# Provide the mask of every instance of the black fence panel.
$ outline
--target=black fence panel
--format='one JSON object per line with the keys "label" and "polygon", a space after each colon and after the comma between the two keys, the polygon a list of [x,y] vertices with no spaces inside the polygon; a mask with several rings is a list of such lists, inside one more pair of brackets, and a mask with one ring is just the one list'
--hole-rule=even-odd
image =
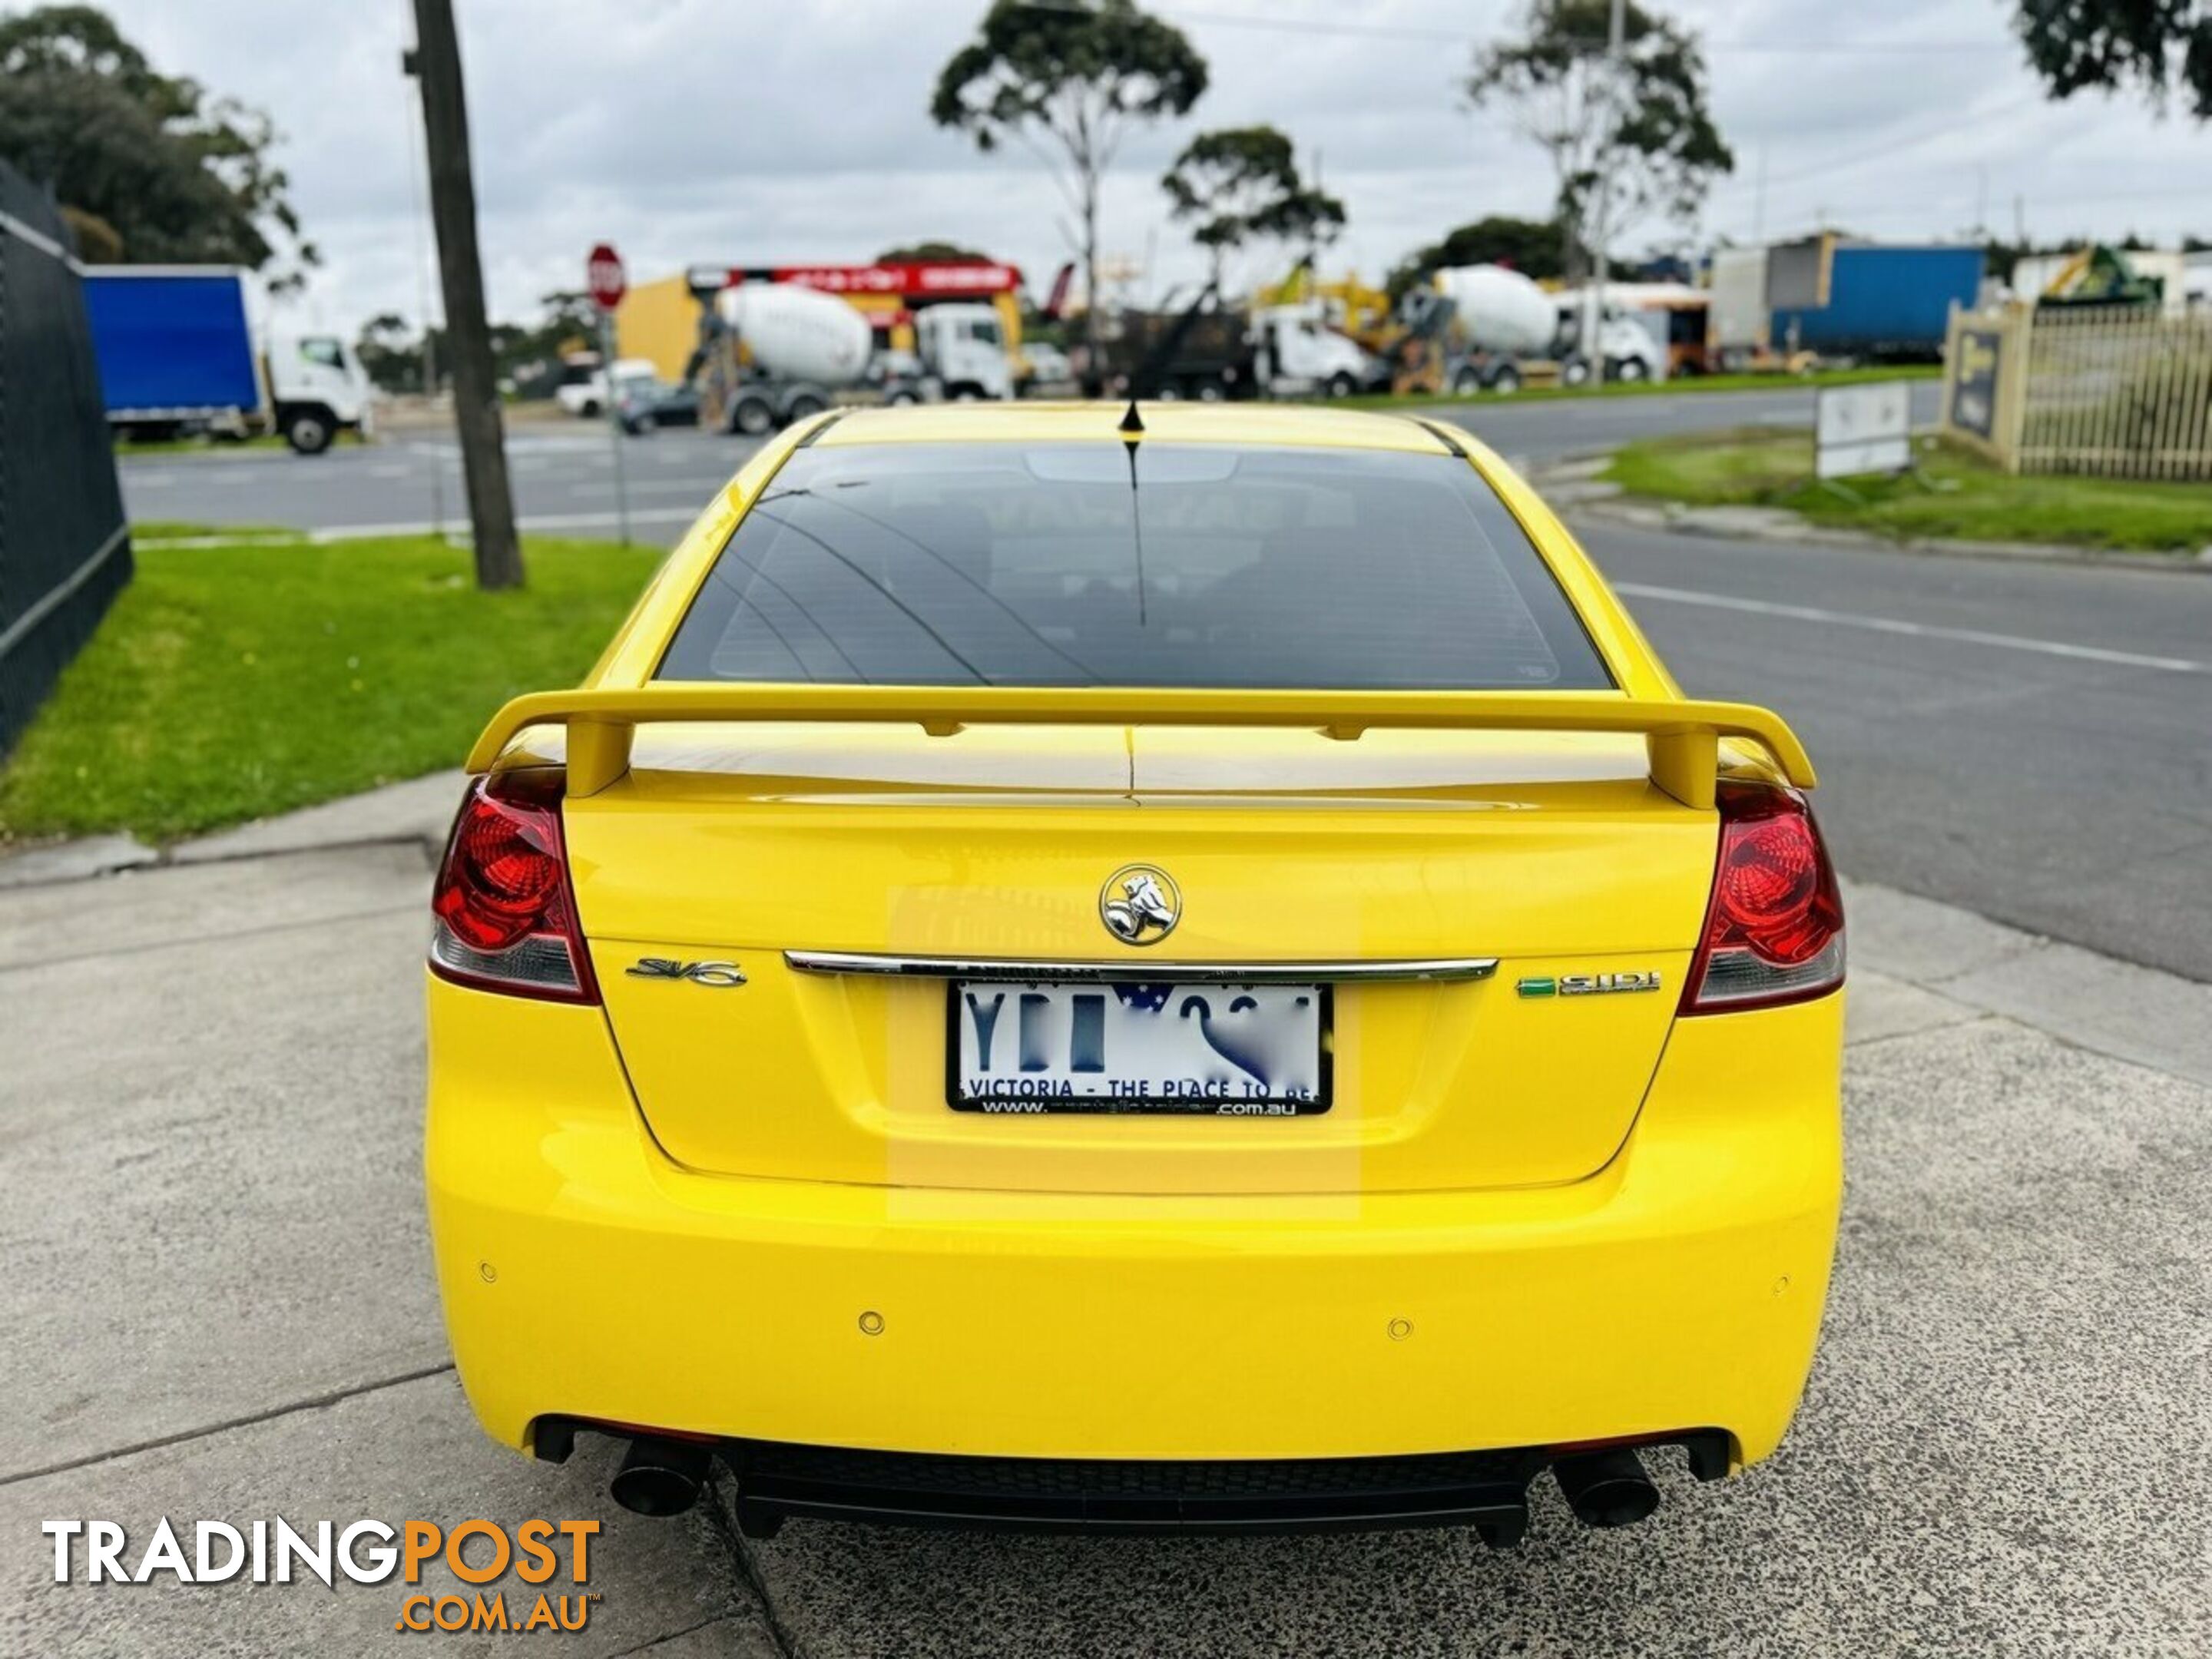
{"label": "black fence panel", "polygon": [[64,667],[84,645],[131,574],[132,557],[81,288],[68,232],[42,191],[0,162],[0,757],[11,750]]}

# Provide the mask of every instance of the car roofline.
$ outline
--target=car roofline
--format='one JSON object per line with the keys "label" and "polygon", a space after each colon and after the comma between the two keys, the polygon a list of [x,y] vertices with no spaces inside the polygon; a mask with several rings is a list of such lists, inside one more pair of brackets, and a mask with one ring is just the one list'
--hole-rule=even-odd
{"label": "car roofline", "polygon": [[[809,422],[797,446],[841,448],[913,444],[1127,442],[1132,434],[1123,429],[1129,401],[1041,400],[889,407],[847,405]],[[1144,429],[1140,441],[1235,445],[1255,447],[1378,450],[1464,457],[1466,450],[1438,424],[1407,413],[1343,410],[1320,405],[1138,400],[1134,405]]]}

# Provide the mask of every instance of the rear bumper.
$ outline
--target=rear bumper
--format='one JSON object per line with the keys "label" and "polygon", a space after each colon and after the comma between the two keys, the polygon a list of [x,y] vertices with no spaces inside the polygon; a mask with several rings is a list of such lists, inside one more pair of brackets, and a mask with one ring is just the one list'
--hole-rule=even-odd
{"label": "rear bumper", "polygon": [[[1528,1526],[1528,1486],[1557,1456],[1551,1448],[1519,1448],[1374,1458],[1162,1461],[955,1456],[726,1440],[713,1449],[733,1474],[735,1519],[746,1535],[769,1536],[790,1516],[970,1528],[1125,1533],[1180,1531],[1225,1534],[1286,1530],[1341,1530],[1451,1524],[1474,1526],[1494,1548],[1517,1543]],[[1733,1444],[1725,1431],[1710,1430],[1678,1437],[1693,1474],[1706,1480],[1723,1479],[1731,1468]],[[539,1455],[565,1462],[578,1425],[560,1418],[539,1419],[535,1443]]]}
{"label": "rear bumper", "polygon": [[1680,1023],[1628,1142],[1600,1175],[1566,1186],[1526,1190],[1210,1198],[927,1191],[697,1175],[662,1156],[635,1113],[599,1011],[517,1001],[434,981],[427,1156],[431,1221],[449,1332],[468,1396],[495,1437],[526,1450],[546,1419],[626,1424],[751,1443],[965,1458],[1181,1463],[1401,1458],[1720,1429],[1742,1463],[1774,1449],[1803,1389],[1825,1296],[1841,1182],[1837,1093],[1843,999]]}

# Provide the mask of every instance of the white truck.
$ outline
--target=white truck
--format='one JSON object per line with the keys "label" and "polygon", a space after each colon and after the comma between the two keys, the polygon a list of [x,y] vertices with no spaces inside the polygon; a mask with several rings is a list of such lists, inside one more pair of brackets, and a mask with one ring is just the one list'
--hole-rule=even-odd
{"label": "white truck", "polygon": [[275,431],[302,455],[321,453],[341,430],[367,431],[371,422],[372,386],[352,349],[338,336],[311,331],[271,331],[258,349],[247,301],[247,271],[235,267],[146,265],[86,267],[82,289],[108,420],[116,432],[154,438],[191,429],[229,432]]}
{"label": "white truck", "polygon": [[267,420],[295,453],[310,455],[326,450],[341,430],[367,434],[373,429],[373,386],[352,349],[335,335],[272,331],[268,337],[264,362],[268,393]]}
{"label": "white truck", "polygon": [[[872,331],[862,313],[841,298],[797,284],[750,282],[725,289],[714,297],[700,371],[702,422],[736,433],[756,436],[827,408],[838,394],[860,386],[868,379],[874,354]],[[886,402],[1011,398],[1015,380],[998,313],[986,303],[949,302],[921,307],[913,317],[918,362],[893,374],[877,374]]]}
{"label": "white truck", "polygon": [[[1559,343],[1555,353],[1559,359],[1561,382],[1572,386],[1587,383],[1598,374],[1601,359],[1604,380],[1632,382],[1665,378],[1668,364],[1663,319],[1626,307],[1607,289],[1601,322],[1597,291],[1587,289],[1558,294]],[[1594,338],[1598,343],[1595,349],[1584,343]]]}
{"label": "white truck", "polygon": [[1371,388],[1377,381],[1380,366],[1358,343],[1328,325],[1322,302],[1314,301],[1257,309],[1252,318],[1254,339],[1262,356],[1257,373],[1261,385],[1278,396],[1318,392],[1339,398]]}
{"label": "white truck", "polygon": [[940,396],[956,400],[1002,400],[1015,396],[1015,371],[998,311],[988,303],[950,301],[924,306],[915,312],[913,324],[918,352],[927,373],[936,380]]}

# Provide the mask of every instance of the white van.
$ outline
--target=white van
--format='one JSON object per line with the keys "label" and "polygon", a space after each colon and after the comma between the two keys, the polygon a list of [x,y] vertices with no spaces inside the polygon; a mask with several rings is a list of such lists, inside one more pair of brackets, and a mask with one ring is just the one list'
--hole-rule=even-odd
{"label": "white van", "polygon": [[[556,401],[566,412],[582,418],[596,418],[607,410],[607,376],[596,354],[582,353],[566,359],[554,394]],[[658,378],[658,367],[650,358],[618,359],[614,365],[614,376],[618,381],[641,378]]]}

